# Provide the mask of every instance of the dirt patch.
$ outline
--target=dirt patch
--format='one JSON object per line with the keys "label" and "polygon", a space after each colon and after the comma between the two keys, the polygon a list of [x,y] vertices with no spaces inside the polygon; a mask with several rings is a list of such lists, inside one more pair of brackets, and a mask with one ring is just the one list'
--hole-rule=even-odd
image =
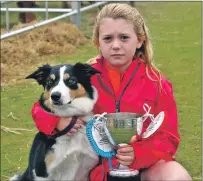
{"label": "dirt patch", "polygon": [[[34,66],[45,63],[43,61],[45,56],[56,55],[71,55],[75,53],[78,46],[83,45],[90,42],[83,35],[74,25],[63,22],[56,22],[18,35],[8,38],[1,41],[1,85],[3,85],[21,81],[29,70]],[[21,24],[14,26],[12,30],[15,30],[25,26],[27,26],[37,22],[33,22],[29,24]],[[6,30],[1,30],[2,35]]]}

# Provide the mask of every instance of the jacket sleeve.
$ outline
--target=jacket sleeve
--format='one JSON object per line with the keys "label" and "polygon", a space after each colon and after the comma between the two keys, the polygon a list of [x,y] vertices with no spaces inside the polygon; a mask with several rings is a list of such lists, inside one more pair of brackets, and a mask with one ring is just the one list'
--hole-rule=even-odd
{"label": "jacket sleeve", "polygon": [[178,131],[178,124],[177,113],[176,102],[175,102],[172,90],[172,86],[166,79],[162,79],[162,88],[159,89],[157,100],[155,104],[155,116],[161,112],[162,111],[164,111],[165,115],[164,120],[162,124],[155,133],[150,136],[151,137],[141,139],[141,141],[139,141],[132,143],[132,145],[135,151],[135,162],[133,162],[130,166],[131,168],[138,169],[143,168],[147,168],[156,162],[162,159],[165,160],[174,160],[174,156],[178,147],[180,139]]}
{"label": "jacket sleeve", "polygon": [[61,118],[52,114],[47,113],[40,105],[39,102],[35,102],[31,111],[32,112],[32,116],[36,126],[39,131],[44,133],[48,135],[52,135],[55,134],[54,130],[57,124],[60,119]]}

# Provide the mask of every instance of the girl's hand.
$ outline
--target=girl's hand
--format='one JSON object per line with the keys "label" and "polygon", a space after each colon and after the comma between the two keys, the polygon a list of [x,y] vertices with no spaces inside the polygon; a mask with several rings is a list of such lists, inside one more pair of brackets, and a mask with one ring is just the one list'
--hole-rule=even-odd
{"label": "girl's hand", "polygon": [[[56,127],[59,131],[61,131],[69,125],[72,119],[72,117],[65,117],[61,118]],[[71,136],[78,131],[79,128],[81,128],[81,125],[85,125],[83,121],[82,120],[78,118],[75,124],[67,134],[69,136]]]}
{"label": "girl's hand", "polygon": [[[116,156],[120,164],[128,166],[128,165],[132,164],[135,160],[134,150],[132,146],[127,144],[123,145],[122,145],[118,148],[117,153],[117,155]],[[133,136],[130,141],[130,143],[135,142],[136,140],[136,136]]]}
{"label": "girl's hand", "polygon": [[132,146],[130,145],[129,145],[125,144],[127,145],[122,145],[118,148],[116,156],[118,160],[119,163],[123,165],[127,166],[133,163],[135,160],[134,150]]}

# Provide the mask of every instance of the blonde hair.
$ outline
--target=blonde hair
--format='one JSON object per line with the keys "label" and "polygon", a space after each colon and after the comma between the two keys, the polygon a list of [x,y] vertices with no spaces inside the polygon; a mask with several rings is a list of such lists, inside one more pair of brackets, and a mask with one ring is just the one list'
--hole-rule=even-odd
{"label": "blonde hair", "polygon": [[[140,58],[145,62],[146,66],[146,72],[148,77],[152,80],[156,81],[158,80],[160,83],[161,79],[160,73],[159,71],[152,62],[153,58],[153,51],[152,46],[149,35],[149,31],[145,23],[143,18],[139,12],[138,13],[137,9],[127,4],[117,3],[112,3],[104,6],[97,16],[96,18],[95,25],[93,31],[93,38],[92,38],[95,45],[98,46],[99,38],[99,27],[101,23],[101,21],[105,18],[111,18],[116,19],[121,18],[131,23],[134,27],[135,32],[138,38],[139,39],[143,41],[143,45],[138,49],[136,51],[134,58],[136,57]],[[158,78],[156,80],[150,76],[149,70]]]}

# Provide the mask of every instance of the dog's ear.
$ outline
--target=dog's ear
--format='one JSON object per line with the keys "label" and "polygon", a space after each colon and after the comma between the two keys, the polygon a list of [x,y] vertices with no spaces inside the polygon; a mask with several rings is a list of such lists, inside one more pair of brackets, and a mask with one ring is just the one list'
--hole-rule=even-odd
{"label": "dog's ear", "polygon": [[37,70],[31,74],[26,77],[25,79],[35,79],[38,83],[39,85],[43,85],[44,89],[46,84],[46,79],[47,79],[51,71],[51,67],[52,68],[50,65],[46,64],[47,65],[43,65],[43,66],[38,68],[38,70]]}
{"label": "dog's ear", "polygon": [[78,63],[77,62],[74,66],[74,71],[83,72],[85,76],[90,77],[98,73],[102,73],[101,72],[97,70],[88,64]]}

